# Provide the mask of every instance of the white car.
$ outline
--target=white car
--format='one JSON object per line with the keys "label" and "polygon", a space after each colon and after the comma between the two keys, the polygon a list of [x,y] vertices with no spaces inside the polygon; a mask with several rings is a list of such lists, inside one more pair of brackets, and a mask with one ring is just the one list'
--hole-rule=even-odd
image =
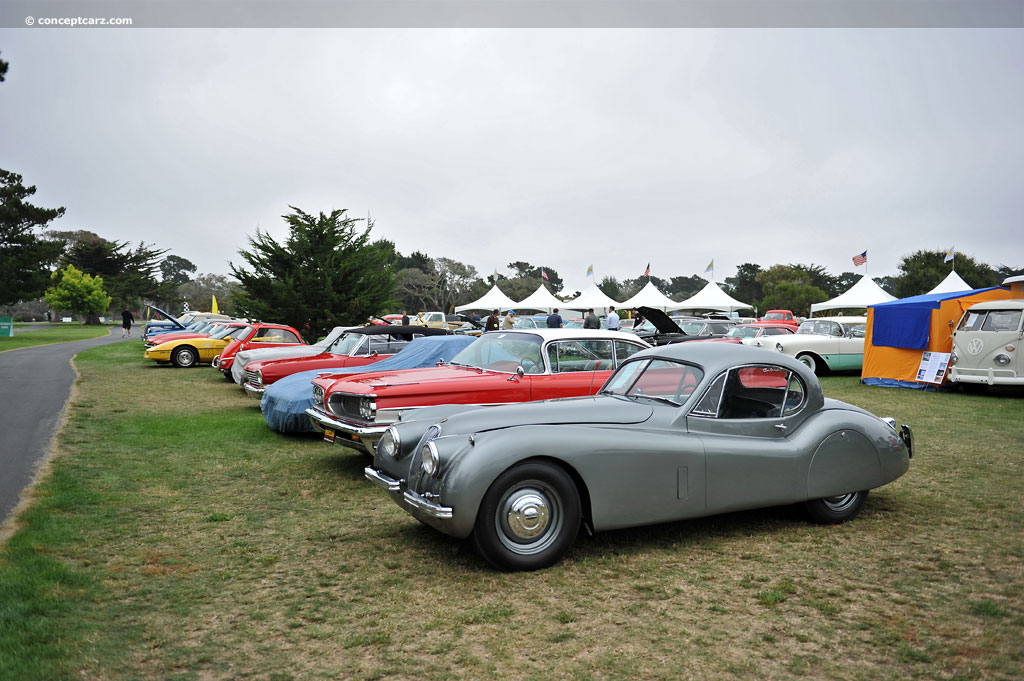
{"label": "white car", "polygon": [[1024,349],[1024,332],[1021,327],[1024,314],[1024,298],[984,302],[973,305],[966,311],[953,335],[953,348],[951,359],[950,381],[963,385],[967,389],[983,389],[989,385],[1024,385]]}
{"label": "white car", "polygon": [[763,337],[744,339],[743,343],[750,346],[774,349],[801,361],[813,371],[820,374],[835,370],[857,370],[862,369],[866,328],[866,316],[848,317],[813,317],[801,323],[795,334],[785,336]]}

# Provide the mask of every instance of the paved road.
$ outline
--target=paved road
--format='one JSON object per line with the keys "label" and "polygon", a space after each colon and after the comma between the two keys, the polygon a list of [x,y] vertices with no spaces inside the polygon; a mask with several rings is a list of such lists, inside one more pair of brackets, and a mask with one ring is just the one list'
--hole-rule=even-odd
{"label": "paved road", "polygon": [[121,342],[120,327],[114,327],[110,336],[93,339],[19,349],[0,353],[0,521],[5,519],[18,502],[21,493],[31,480],[48,449],[76,376],[69,360],[76,354],[86,349],[114,342]]}

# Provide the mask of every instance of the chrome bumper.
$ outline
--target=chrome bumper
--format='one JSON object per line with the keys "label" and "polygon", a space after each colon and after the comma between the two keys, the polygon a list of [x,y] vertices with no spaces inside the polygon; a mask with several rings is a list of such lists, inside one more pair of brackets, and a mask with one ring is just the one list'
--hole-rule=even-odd
{"label": "chrome bumper", "polygon": [[371,482],[389,492],[399,492],[403,481],[392,478],[382,473],[371,466],[367,466],[364,470],[364,477]]}
{"label": "chrome bumper", "polygon": [[404,502],[419,511],[430,517],[440,519],[451,519],[453,516],[453,508],[439,505],[420,495],[414,492],[407,490],[403,495]]}
{"label": "chrome bumper", "polygon": [[210,365],[214,368],[219,368],[220,364],[220,357],[219,355],[215,357],[214,357]]}
{"label": "chrome bumper", "polygon": [[363,426],[340,420],[315,407],[304,410],[316,431],[325,433],[325,441],[353,448],[373,456],[375,452],[375,447],[390,424],[367,426]]}
{"label": "chrome bumper", "polygon": [[950,370],[949,380],[953,382],[989,385],[1024,385],[1024,376],[1020,376],[1012,369],[965,369],[955,366]]}
{"label": "chrome bumper", "polygon": [[253,397],[258,400],[262,398],[265,388],[258,388],[249,383],[244,383],[243,387],[245,391],[248,396]]}

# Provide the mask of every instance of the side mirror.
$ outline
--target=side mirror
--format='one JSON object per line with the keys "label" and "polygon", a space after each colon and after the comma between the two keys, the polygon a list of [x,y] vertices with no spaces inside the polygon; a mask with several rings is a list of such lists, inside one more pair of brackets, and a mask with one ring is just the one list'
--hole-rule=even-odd
{"label": "side mirror", "polygon": [[520,377],[524,376],[525,374],[525,370],[522,365],[518,365],[516,368],[516,374]]}

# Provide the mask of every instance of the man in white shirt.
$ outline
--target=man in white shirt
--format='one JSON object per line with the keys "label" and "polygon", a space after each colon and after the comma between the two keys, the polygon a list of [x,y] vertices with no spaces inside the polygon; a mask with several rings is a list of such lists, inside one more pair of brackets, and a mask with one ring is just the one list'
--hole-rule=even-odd
{"label": "man in white shirt", "polygon": [[607,317],[607,326],[608,330],[613,331],[618,331],[620,327],[620,320],[618,315],[615,311],[614,306],[609,306],[609,311]]}

